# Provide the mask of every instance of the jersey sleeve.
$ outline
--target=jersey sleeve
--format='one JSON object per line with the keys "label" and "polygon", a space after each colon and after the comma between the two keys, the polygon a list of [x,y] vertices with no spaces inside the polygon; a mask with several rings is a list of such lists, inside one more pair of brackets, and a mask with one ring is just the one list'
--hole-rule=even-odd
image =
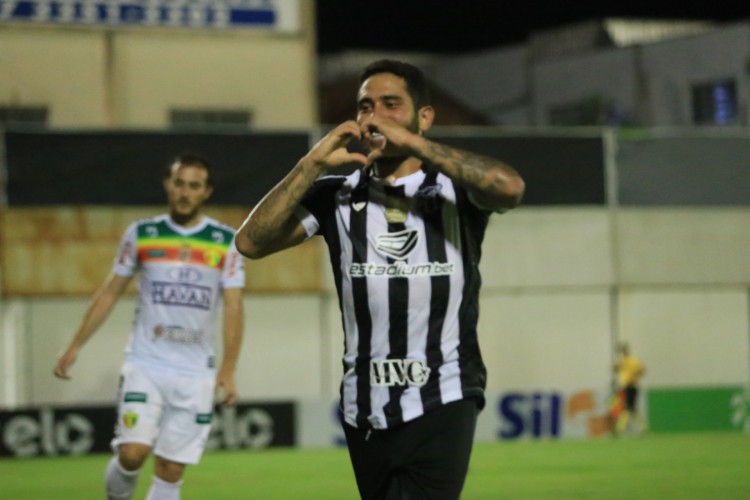
{"label": "jersey sleeve", "polygon": [[229,246],[225,258],[225,264],[222,273],[222,278],[221,282],[223,288],[243,288],[245,285],[245,281],[244,260],[236,248],[234,238],[232,242]]}
{"label": "jersey sleeve", "polygon": [[305,229],[308,239],[314,235],[318,232],[320,226],[317,219],[307,208],[302,205],[299,206],[294,209],[294,214],[299,220]]}
{"label": "jersey sleeve", "polygon": [[114,260],[112,272],[120,276],[127,277],[132,277],[138,269],[139,264],[137,250],[137,223],[132,223],[126,230],[121,238],[118,250]]}

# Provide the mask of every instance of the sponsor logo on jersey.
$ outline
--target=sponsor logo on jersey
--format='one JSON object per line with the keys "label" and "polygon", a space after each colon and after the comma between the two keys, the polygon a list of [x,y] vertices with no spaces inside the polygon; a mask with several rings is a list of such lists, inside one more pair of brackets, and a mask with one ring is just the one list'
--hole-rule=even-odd
{"label": "sponsor logo on jersey", "polygon": [[391,264],[363,263],[352,263],[349,268],[349,274],[351,278],[372,277],[385,277],[389,278],[396,277],[425,276],[444,276],[454,274],[454,264],[450,263],[434,262],[410,265],[402,261],[398,261]]}
{"label": "sponsor logo on jersey", "polygon": [[228,265],[227,263],[226,272],[228,277],[233,277],[237,275],[238,269],[238,254],[229,254]]}
{"label": "sponsor logo on jersey", "polygon": [[449,262],[430,262],[411,264],[404,262],[417,246],[419,241],[419,231],[415,229],[408,229],[402,231],[390,233],[383,233],[376,236],[375,248],[381,255],[397,260],[391,263],[352,263],[349,267],[349,276],[353,278],[368,277],[382,277],[441,276],[454,274],[454,264]]}
{"label": "sponsor logo on jersey", "polygon": [[122,418],[123,424],[126,428],[131,429],[137,424],[138,418],[138,414],[132,411],[129,411],[124,414]]}
{"label": "sponsor logo on jersey", "polygon": [[211,234],[211,240],[218,244],[223,244],[225,241],[225,236],[223,232],[218,230],[214,230]]}
{"label": "sponsor logo on jersey", "polygon": [[427,382],[431,369],[427,367],[423,361],[412,359],[386,359],[384,360],[372,360],[370,363],[370,385],[374,387],[379,387],[402,386],[408,385],[413,386],[422,386]]}
{"label": "sponsor logo on jersey", "polygon": [[189,344],[199,344],[204,333],[200,330],[184,328],[179,326],[171,326],[157,325],[154,329],[154,340],[163,339],[174,342]]}
{"label": "sponsor logo on jersey", "polygon": [[408,256],[415,248],[419,241],[419,232],[415,229],[408,229],[406,230],[390,233],[383,233],[376,236],[376,242],[375,247],[378,252],[384,256],[399,260],[405,260]]}
{"label": "sponsor logo on jersey", "polygon": [[210,413],[198,413],[200,414],[196,414],[196,420],[195,418],[196,423],[201,424],[210,424],[212,419],[212,414]]}
{"label": "sponsor logo on jersey", "polygon": [[184,283],[158,282],[152,282],[152,300],[154,304],[159,304],[192,307],[207,310],[211,308],[211,288],[209,287],[195,285]]}
{"label": "sponsor logo on jersey", "polygon": [[123,398],[124,402],[147,402],[147,394],[142,392],[126,392]]}
{"label": "sponsor logo on jersey", "polygon": [[122,265],[126,264],[126,263],[130,256],[132,249],[132,245],[130,241],[126,241],[121,250],[118,260],[118,264]]}
{"label": "sponsor logo on jersey", "polygon": [[199,281],[202,277],[202,273],[197,269],[193,267],[183,266],[170,268],[167,272],[167,276],[177,282],[186,283]]}

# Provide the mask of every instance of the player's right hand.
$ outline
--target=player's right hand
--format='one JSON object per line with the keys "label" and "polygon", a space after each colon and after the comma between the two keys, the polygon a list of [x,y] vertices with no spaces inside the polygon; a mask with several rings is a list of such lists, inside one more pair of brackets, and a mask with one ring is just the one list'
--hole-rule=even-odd
{"label": "player's right hand", "polygon": [[315,164],[319,168],[325,170],[333,169],[348,163],[361,163],[363,166],[367,164],[368,160],[366,156],[360,153],[347,151],[346,145],[353,139],[360,139],[361,135],[359,127],[355,121],[350,120],[341,124],[332,130],[317,143],[313,147],[306,156],[308,160]]}
{"label": "player's right hand", "polygon": [[72,379],[68,373],[68,369],[72,366],[76,359],[77,353],[73,351],[68,350],[59,356],[55,364],[53,371],[54,375],[58,378],[66,380]]}

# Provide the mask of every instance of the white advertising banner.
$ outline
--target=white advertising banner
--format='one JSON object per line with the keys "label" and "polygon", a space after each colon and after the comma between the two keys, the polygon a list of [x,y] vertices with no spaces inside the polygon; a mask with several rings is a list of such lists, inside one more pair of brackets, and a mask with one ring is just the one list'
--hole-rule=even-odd
{"label": "white advertising banner", "polygon": [[301,28],[299,0],[0,0],[0,24],[5,22],[107,27],[159,27],[205,29],[260,29],[283,33],[298,33]]}
{"label": "white advertising banner", "polygon": [[[582,389],[571,391],[543,390],[535,391],[511,391],[487,395],[486,406],[479,416],[475,437],[476,442],[485,442],[499,440],[573,438],[571,439],[594,438],[610,435],[612,421],[610,415],[613,394],[608,389]],[[344,435],[340,424],[337,399],[297,401],[298,414],[296,424],[297,447],[345,446]],[[640,406],[646,401],[639,401]]]}

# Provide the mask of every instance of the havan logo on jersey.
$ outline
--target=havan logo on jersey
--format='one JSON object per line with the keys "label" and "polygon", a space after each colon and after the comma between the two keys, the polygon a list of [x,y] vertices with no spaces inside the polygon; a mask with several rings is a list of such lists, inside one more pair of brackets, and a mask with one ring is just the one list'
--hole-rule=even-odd
{"label": "havan logo on jersey", "polygon": [[414,359],[387,359],[383,360],[372,360],[370,363],[370,386],[375,387],[403,386],[407,385],[418,386],[422,386],[427,382],[431,369],[425,365],[423,361]]}
{"label": "havan logo on jersey", "polygon": [[152,282],[152,300],[154,304],[159,304],[192,307],[207,310],[211,309],[211,288],[202,286],[184,283],[156,282]]}

